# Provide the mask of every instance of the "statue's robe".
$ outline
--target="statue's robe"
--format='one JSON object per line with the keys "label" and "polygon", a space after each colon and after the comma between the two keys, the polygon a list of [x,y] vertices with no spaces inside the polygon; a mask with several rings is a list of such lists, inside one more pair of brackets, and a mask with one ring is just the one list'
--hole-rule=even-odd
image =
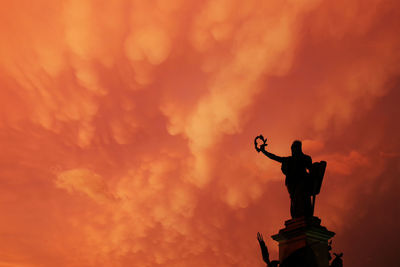
{"label": "statue's robe", "polygon": [[311,185],[310,176],[307,170],[310,171],[312,166],[312,160],[310,156],[304,154],[300,154],[302,155],[286,157],[282,158],[282,164],[281,168],[282,172],[286,175],[285,184],[287,187],[291,200],[291,214],[292,218],[295,218],[305,216],[312,216],[312,208],[310,195],[310,191]]}

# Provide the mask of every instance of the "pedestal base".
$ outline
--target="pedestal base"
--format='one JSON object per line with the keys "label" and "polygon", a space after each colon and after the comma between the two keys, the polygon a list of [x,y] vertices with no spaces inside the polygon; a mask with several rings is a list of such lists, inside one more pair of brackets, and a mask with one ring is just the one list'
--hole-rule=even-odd
{"label": "pedestal base", "polygon": [[279,242],[279,261],[281,262],[281,266],[291,266],[291,262],[296,262],[297,266],[303,266],[329,267],[329,259],[328,240],[333,237],[335,233],[327,230],[326,228],[320,225],[321,221],[318,217],[302,217],[289,220],[284,223],[286,227],[280,230],[278,234],[271,236],[275,241]]}

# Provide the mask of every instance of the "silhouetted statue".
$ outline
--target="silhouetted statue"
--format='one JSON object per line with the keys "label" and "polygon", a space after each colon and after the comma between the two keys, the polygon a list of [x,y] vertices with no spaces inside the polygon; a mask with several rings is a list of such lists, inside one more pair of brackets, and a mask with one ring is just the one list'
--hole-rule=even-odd
{"label": "silhouetted statue", "polygon": [[[266,140],[261,134],[254,139],[256,152],[261,152],[271,159],[281,163],[281,170],[286,175],[285,184],[287,187],[291,201],[290,211],[292,218],[296,218],[304,216],[308,217],[313,215],[315,200],[315,196],[319,193],[326,166],[326,162],[324,161],[312,164],[312,158],[302,152],[302,142],[297,140],[292,143],[291,148],[292,156],[284,157],[278,156],[266,151]],[[259,146],[257,141],[262,141],[262,144]],[[313,201],[311,203],[311,196],[313,197]]]}
{"label": "silhouetted statue", "polygon": [[261,249],[262,255],[264,261],[267,265],[269,267],[278,267],[279,263],[279,261],[273,260],[275,261],[270,261],[269,257],[269,253],[267,247],[264,242],[262,234],[261,235],[258,231],[257,235],[257,239],[259,243]]}

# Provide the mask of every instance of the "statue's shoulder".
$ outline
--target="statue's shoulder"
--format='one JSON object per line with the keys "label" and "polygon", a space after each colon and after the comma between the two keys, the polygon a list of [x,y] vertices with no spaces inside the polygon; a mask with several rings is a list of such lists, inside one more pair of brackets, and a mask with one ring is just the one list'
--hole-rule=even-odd
{"label": "statue's shoulder", "polygon": [[307,161],[312,161],[312,160],[311,156],[304,154],[304,159]]}

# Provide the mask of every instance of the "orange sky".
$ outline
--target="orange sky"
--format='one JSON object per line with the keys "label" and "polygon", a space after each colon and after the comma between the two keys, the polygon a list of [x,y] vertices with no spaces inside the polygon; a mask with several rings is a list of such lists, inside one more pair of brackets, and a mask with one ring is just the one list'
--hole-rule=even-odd
{"label": "orange sky", "polygon": [[293,139],[302,139],[304,151],[316,160],[329,161],[321,195],[317,199],[316,214],[329,229],[337,233],[333,245],[334,252],[344,251],[345,266],[394,266],[398,261],[400,146],[399,110],[400,88],[400,5],[397,1],[361,0],[305,1],[215,0],[193,1],[176,0],[120,1],[92,0],[20,0],[1,2],[0,19],[0,267],[182,266],[264,266],[256,239],[257,230],[265,235],[273,257],[277,259],[277,244],[267,236],[275,234],[289,217],[289,200],[279,165],[255,152],[252,139],[262,132],[268,139],[270,152],[288,156]]}

